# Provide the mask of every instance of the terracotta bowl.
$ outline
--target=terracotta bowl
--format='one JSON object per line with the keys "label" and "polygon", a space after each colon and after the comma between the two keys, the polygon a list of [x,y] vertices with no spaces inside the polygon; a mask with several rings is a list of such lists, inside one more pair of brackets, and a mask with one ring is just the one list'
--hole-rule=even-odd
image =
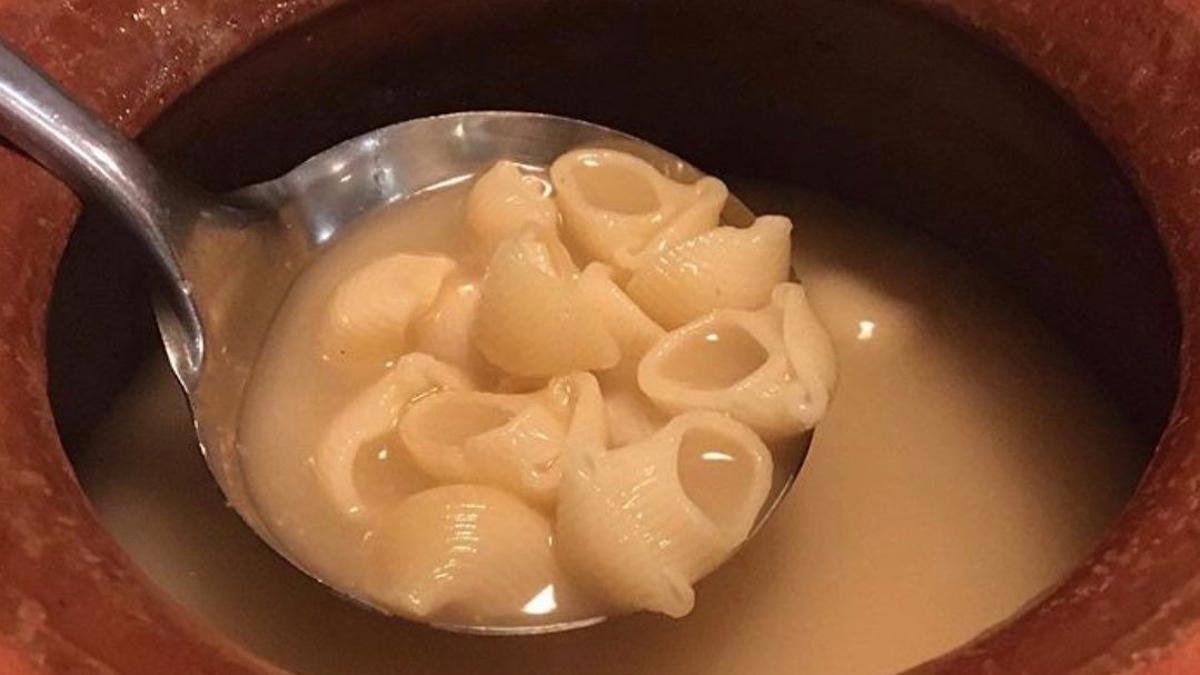
{"label": "terracotta bowl", "polygon": [[[0,32],[130,134],[148,127],[148,145],[215,189],[268,177],[340,138],[403,118],[457,109],[521,108],[579,116],[632,131],[676,150],[715,173],[772,177],[831,192],[933,233],[1010,281],[1088,362],[1158,449],[1133,500],[1101,544],[1065,581],[1006,624],[917,670],[921,673],[1200,673],[1200,399],[1192,362],[1200,313],[1200,11],[1176,0],[927,0],[909,4],[858,0],[731,2],[500,2],[285,0],[12,0],[0,4]],[[54,341],[47,343],[46,318],[55,276],[79,209],[70,193],[29,161],[0,146],[0,499],[0,672],[258,673],[272,670],[188,616],[152,587],[98,523],[72,474],[63,446],[86,433],[153,338],[138,302],[146,277],[128,245],[93,213],[80,225],[62,267]],[[52,414],[47,371],[56,390]]]}

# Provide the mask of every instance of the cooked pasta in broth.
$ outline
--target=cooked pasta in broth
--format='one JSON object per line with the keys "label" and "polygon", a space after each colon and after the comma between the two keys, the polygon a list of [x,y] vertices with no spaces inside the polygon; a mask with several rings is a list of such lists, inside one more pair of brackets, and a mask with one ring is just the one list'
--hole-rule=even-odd
{"label": "cooked pasta in broth", "polygon": [[[813,309],[830,331],[838,357],[838,390],[818,428],[797,486],[748,547],[696,586],[697,608],[682,620],[646,612],[584,630],[545,636],[496,640],[451,634],[392,619],[339,598],[271,552],[227,506],[195,445],[191,414],[161,352],[153,353],[87,443],[71,448],[74,466],[104,525],[164,592],[209,624],[276,665],[310,675],[467,675],[659,673],[665,675],[816,673],[823,675],[890,675],[954,647],[1014,613],[1078,563],[1126,503],[1152,447],[1062,338],[1049,329],[1011,289],[982,267],[905,226],[790,185],[734,179],[732,191],[756,210],[794,215],[794,259]],[[389,227],[362,226],[341,240],[326,268],[345,276],[392,250],[454,250],[453,238],[420,225],[461,216],[460,198],[432,199],[377,217]],[[435,486],[418,471],[411,471],[394,437],[383,437],[358,456],[352,474],[363,501],[380,503]],[[644,420],[635,370],[622,365],[599,374],[612,434],[631,434],[617,448],[666,425],[660,417]],[[446,362],[464,344],[437,337],[452,334],[479,295],[469,280],[452,279],[438,296],[439,317],[417,321],[406,338],[415,346],[432,337],[448,355],[417,348]],[[328,423],[325,418],[292,418],[280,427],[281,446],[304,442]],[[318,372],[282,370],[281,404]],[[324,526],[301,502],[295,509],[317,536]],[[552,595],[544,592],[529,604],[529,611],[553,611]],[[320,391],[351,397],[331,381]],[[603,276],[621,278],[616,266],[606,263]]]}
{"label": "cooked pasta in broth", "polygon": [[677,183],[638,158],[612,150],[582,149],[565,154],[545,171],[501,161],[467,185],[435,190],[369,215],[303,273],[277,316],[249,386],[239,428],[239,449],[251,495],[271,534],[299,564],[334,585],[400,616],[443,625],[505,627],[563,622],[644,609],[680,618],[693,610],[693,585],[720,565],[745,541],[772,495],[778,495],[803,456],[803,440],[825,413],[836,378],[831,340],[811,310],[803,286],[790,279],[792,221],[782,216],[762,216],[743,229],[720,220],[729,192],[718,178]]}

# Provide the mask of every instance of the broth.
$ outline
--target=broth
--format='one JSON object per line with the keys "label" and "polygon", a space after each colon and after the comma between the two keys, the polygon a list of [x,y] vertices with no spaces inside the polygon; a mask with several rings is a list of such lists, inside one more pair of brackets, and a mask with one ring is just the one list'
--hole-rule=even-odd
{"label": "broth", "polygon": [[[162,358],[151,359],[99,429],[77,469],[103,520],[152,577],[178,599],[259,654],[304,673],[529,673],[750,673],[807,672],[828,675],[882,675],[933,657],[1011,614],[1053,582],[1084,554],[1128,498],[1145,458],[1144,447],[1114,404],[1059,341],[999,286],[979,277],[976,268],[933,244],[862,213],[772,185],[735,186],[735,192],[759,212],[778,210],[795,219],[796,262],[813,306],[833,336],[839,359],[840,383],[795,487],[766,527],[732,560],[699,585],[696,611],[681,621],[640,614],[574,633],[532,638],[476,638],[453,635],[371,613],[333,595],[274,555],[228,510],[194,446],[187,411]],[[358,533],[333,530],[317,513],[297,513],[307,530],[353,542]],[[298,438],[321,419],[286,420]],[[402,236],[436,238],[439,233],[418,228]]]}

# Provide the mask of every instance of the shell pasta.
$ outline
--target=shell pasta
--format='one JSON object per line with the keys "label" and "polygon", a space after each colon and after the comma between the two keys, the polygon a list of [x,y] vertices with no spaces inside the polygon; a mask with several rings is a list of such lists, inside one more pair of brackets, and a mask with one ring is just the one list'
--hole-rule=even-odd
{"label": "shell pasta", "polygon": [[609,368],[617,363],[619,352],[615,339],[587,301],[569,255],[557,241],[526,232],[501,246],[492,258],[483,281],[479,310],[474,327],[476,341],[480,350],[491,363],[511,374],[531,377],[563,375],[574,371]]}
{"label": "shell pasta", "polygon": [[[623,609],[648,609],[679,617],[691,611],[694,601],[691,584],[716,567],[746,536],[766,498],[771,482],[772,461],[770,451],[752,431],[729,417],[709,412],[690,412],[677,416],[657,433],[640,442],[612,450],[581,444],[572,446],[558,502],[556,535],[562,561],[589,589]],[[720,463],[719,468],[702,465]]]}
{"label": "shell pasta", "polygon": [[668,328],[675,328],[716,309],[753,309],[765,305],[775,285],[787,280],[790,258],[790,220],[777,216],[760,217],[750,228],[721,227],[684,241],[651,258],[635,270],[627,288],[629,294],[646,312]]}
{"label": "shell pasta", "polygon": [[[823,331],[813,335],[816,324],[801,286],[788,283],[775,288],[770,305],[758,310],[715,310],[665,336],[640,362],[637,379],[643,392],[661,408],[673,414],[695,409],[717,410],[747,424],[762,435],[771,439],[799,434],[813,427],[825,412],[834,378],[828,357],[833,353],[831,343]],[[794,332],[785,335],[784,325],[790,317]]]}
{"label": "shell pasta", "polygon": [[[288,474],[313,481],[303,515],[264,508],[266,525],[296,533],[287,542],[310,552],[299,557],[324,577],[398,616],[444,625],[506,627],[646,610],[680,618],[696,603],[693,585],[724,562],[746,540],[794,461],[772,453],[811,430],[825,414],[837,378],[832,344],[799,283],[790,279],[792,221],[782,216],[761,216],[746,228],[733,227],[720,220],[730,194],[724,183],[710,176],[687,184],[668,178],[642,159],[614,150],[582,147],[543,169],[501,160],[458,191],[443,243],[372,252],[370,264],[337,268],[313,312],[275,320],[312,326],[325,386],[313,406],[329,409],[319,435],[293,452],[304,464]],[[268,468],[251,475],[252,489],[267,495],[281,483]],[[238,445],[246,461],[258,467],[254,443]],[[321,536],[340,537],[336,546],[315,543]]]}
{"label": "shell pasta", "polygon": [[403,350],[409,326],[433,304],[445,279],[455,267],[455,262],[443,256],[406,254],[400,253],[377,261],[360,270],[340,286],[331,301],[321,335],[324,358],[347,364],[362,364],[394,358]]}

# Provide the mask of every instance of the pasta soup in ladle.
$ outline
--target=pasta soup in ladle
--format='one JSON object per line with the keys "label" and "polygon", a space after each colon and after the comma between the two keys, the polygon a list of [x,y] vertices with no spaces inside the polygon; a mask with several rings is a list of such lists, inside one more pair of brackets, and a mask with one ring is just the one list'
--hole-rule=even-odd
{"label": "pasta soup in ladle", "polygon": [[367,215],[302,274],[277,315],[251,379],[239,423],[238,446],[249,489],[272,537],[315,576],[397,615],[445,626],[513,627],[575,621],[639,610],[683,616],[694,607],[693,584],[722,563],[749,536],[766,504],[781,492],[803,458],[800,440],[823,416],[835,381],[832,345],[799,284],[790,280],[791,222],[783,216],[762,216],[743,229],[719,222],[729,191],[714,177],[687,184],[668,179],[640,159],[614,150],[583,149],[564,154],[546,171],[502,160],[469,184],[430,191]]}

